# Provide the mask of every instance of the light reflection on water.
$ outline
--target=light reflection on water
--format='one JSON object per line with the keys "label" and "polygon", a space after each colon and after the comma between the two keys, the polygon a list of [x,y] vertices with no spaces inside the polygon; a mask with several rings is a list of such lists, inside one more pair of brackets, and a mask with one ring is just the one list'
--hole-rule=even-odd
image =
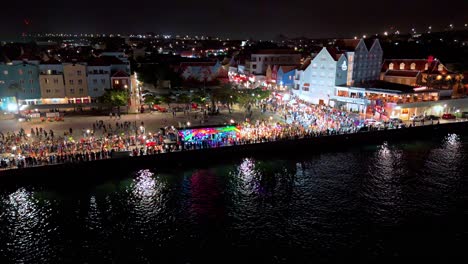
{"label": "light reflection on water", "polygon": [[[159,259],[182,263],[192,262],[192,250],[205,250],[255,248],[262,262],[273,262],[279,259],[309,261],[315,257],[329,257],[350,254],[365,247],[367,256],[418,254],[418,246],[434,253],[454,250],[468,241],[468,227],[452,219],[466,219],[468,215],[467,159],[468,143],[466,138],[452,134],[438,142],[425,141],[399,144],[385,143],[342,152],[328,153],[301,158],[261,160],[250,157],[202,168],[176,169],[169,170],[143,168],[123,179],[98,184],[90,183],[88,188],[67,192],[67,185],[57,189],[47,186],[22,186],[14,190],[0,189],[0,259],[0,263],[17,262],[62,262],[66,259],[76,262],[146,262]],[[170,254],[171,248],[184,249],[175,255]],[[290,250],[295,250],[295,254],[287,255]]]}

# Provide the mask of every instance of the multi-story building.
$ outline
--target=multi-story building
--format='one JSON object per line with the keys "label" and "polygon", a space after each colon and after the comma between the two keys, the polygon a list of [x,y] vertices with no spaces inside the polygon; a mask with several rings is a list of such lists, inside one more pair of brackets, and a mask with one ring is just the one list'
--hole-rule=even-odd
{"label": "multi-story building", "polygon": [[131,80],[130,75],[123,71],[118,71],[112,75],[111,80],[112,89],[123,90],[131,89]]}
{"label": "multi-story building", "polygon": [[378,80],[380,76],[380,72],[383,56],[383,51],[378,39],[373,40],[371,39],[344,39],[335,41],[335,46],[338,50],[346,55],[348,62],[347,85],[356,85],[367,81]]}
{"label": "multi-story building", "polygon": [[63,66],[64,70],[65,90],[65,95],[68,99],[68,103],[89,103],[90,99],[88,95],[88,89],[86,71],[86,63],[79,63],[75,61],[70,62],[72,63],[64,63]]}
{"label": "multi-story building", "polygon": [[380,79],[390,82],[416,86],[424,84],[427,84],[428,77],[435,81],[440,81],[431,88],[439,88],[441,89],[446,88],[448,82],[444,83],[443,81],[449,81],[456,78],[456,73],[450,71],[438,60],[431,57],[427,59],[386,59],[382,64]]}
{"label": "multi-story building", "polygon": [[[128,59],[128,58],[124,52],[104,52],[101,54],[101,58],[108,60],[111,64],[111,68],[112,72],[123,71],[127,73],[127,74],[131,74],[130,67],[130,63]],[[111,58],[116,58],[112,61]]]}
{"label": "multi-story building", "polygon": [[41,94],[43,104],[51,104],[68,103],[65,99],[65,89],[63,71],[63,67],[62,63],[56,60],[50,60],[45,62],[41,62],[39,66],[40,72],[39,78]]}
{"label": "multi-story building", "polygon": [[111,89],[110,77],[111,71],[111,66],[110,62],[101,58],[97,58],[93,60],[88,62],[87,71],[88,77],[87,75],[88,87],[88,95],[93,98],[99,97],[103,95],[106,89]]}
{"label": "multi-story building", "polygon": [[31,63],[25,60],[25,61],[6,64],[0,64],[0,97],[4,98],[11,97],[16,97],[20,104],[36,104],[41,96],[39,84],[39,66],[35,63]]}
{"label": "multi-story building", "polygon": [[295,94],[301,99],[316,104],[325,104],[329,105],[332,98],[335,94],[335,87],[338,85],[342,85],[346,84],[348,69],[348,62],[346,57],[343,53],[339,53],[335,48],[322,48],[322,49],[303,71],[299,70],[296,76],[297,80],[293,92]]}
{"label": "multi-story building", "polygon": [[251,59],[245,63],[245,72],[255,75],[265,75],[267,69],[269,65],[295,65],[300,64],[301,60],[301,54],[296,53],[290,50],[274,49],[268,50],[261,50],[251,55]]}

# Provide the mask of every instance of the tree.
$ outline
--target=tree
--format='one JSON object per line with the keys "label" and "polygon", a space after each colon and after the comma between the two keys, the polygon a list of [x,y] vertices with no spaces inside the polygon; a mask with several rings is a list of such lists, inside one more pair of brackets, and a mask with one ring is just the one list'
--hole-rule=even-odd
{"label": "tree", "polygon": [[166,103],[170,109],[170,104],[174,102],[174,99],[169,95],[163,95],[161,98],[161,102],[164,103]]}
{"label": "tree", "polygon": [[233,89],[232,88],[230,84],[226,84],[222,87],[217,89],[213,89],[211,94],[212,102],[213,104],[213,101],[220,102],[227,105],[229,113],[231,113],[231,109],[232,105],[238,101],[238,93]]}
{"label": "tree", "polygon": [[110,90],[106,90],[104,94],[101,98],[102,102],[109,105],[113,107],[120,106],[124,106],[128,105],[129,95],[128,91],[124,90],[112,90],[108,89]]}

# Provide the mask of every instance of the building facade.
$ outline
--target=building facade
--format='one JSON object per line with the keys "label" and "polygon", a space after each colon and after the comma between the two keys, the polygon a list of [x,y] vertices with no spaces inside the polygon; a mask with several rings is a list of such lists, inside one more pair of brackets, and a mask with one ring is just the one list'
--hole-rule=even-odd
{"label": "building facade", "polygon": [[296,65],[300,64],[301,60],[301,55],[290,50],[261,50],[251,55],[251,60],[247,62],[245,66],[250,74],[257,75],[265,75],[269,65]]}
{"label": "building facade", "polygon": [[303,100],[316,104],[325,104],[330,105],[332,97],[335,95],[335,87],[338,85],[342,85],[346,84],[348,68],[348,62],[344,54],[337,53],[336,49],[332,48],[322,48],[315,58],[311,60],[308,67],[298,73],[296,85],[293,90],[293,93]]}
{"label": "building facade", "polygon": [[[386,59],[382,65],[380,79],[390,82],[410,85],[415,86],[423,85],[434,86],[430,88],[443,89],[447,89],[451,80],[456,79],[456,73],[449,70],[438,60],[430,57],[427,59]],[[428,84],[428,80],[432,80],[434,82]]]}
{"label": "building facade", "polygon": [[39,83],[39,68],[37,64],[25,61],[21,62],[17,62],[9,64],[0,64],[0,97],[16,97],[21,102],[27,104],[36,104],[41,97],[41,93]]}
{"label": "building facade", "polygon": [[65,89],[63,71],[63,66],[61,62],[55,61],[49,61],[47,62],[42,62],[39,66],[40,71],[39,80],[40,84],[41,96],[43,103],[60,103],[65,97]]}
{"label": "building facade", "polygon": [[368,81],[379,80],[383,56],[383,51],[378,39],[373,40],[371,39],[344,39],[335,41],[335,46],[339,52],[345,53],[348,63],[347,85],[356,85]]}
{"label": "building facade", "polygon": [[111,88],[110,78],[111,70],[111,65],[102,60],[97,59],[88,63],[87,70],[88,96],[95,98],[102,96],[105,92],[105,90]]}
{"label": "building facade", "polygon": [[111,80],[112,89],[120,90],[124,90],[131,89],[131,80],[130,75],[123,71],[119,71],[112,75]]}
{"label": "building facade", "polygon": [[86,72],[87,68],[85,63],[72,62],[72,63],[63,63],[64,72],[65,90],[65,95],[68,99],[69,103],[89,103],[88,90],[87,79]]}

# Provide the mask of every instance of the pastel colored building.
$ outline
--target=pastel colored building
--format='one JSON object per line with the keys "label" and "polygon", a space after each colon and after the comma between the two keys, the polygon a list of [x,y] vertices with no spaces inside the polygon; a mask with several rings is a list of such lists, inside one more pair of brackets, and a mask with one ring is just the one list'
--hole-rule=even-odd
{"label": "pastel colored building", "polygon": [[[449,70],[438,60],[431,57],[427,59],[388,59],[384,60],[381,70],[380,79],[389,82],[402,84],[416,86],[420,85],[426,82],[427,78],[431,77],[435,80],[450,80],[456,78],[456,73]],[[440,87],[435,88],[447,88],[440,84]]]}
{"label": "pastel colored building", "polygon": [[270,49],[268,50],[261,50],[252,54],[251,59],[246,61],[245,67],[245,71],[247,74],[260,75],[265,75],[269,65],[291,65],[300,64],[301,59],[301,55],[291,50],[275,49]]}
{"label": "pastel colored building", "polygon": [[54,60],[50,60],[46,62],[41,62],[39,66],[40,72],[39,78],[41,94],[42,100],[44,104],[53,103],[60,103],[60,98],[65,98],[65,88],[63,72],[64,71],[62,63],[58,61]]}
{"label": "pastel colored building", "polygon": [[322,48],[322,49],[304,70],[301,70],[296,73],[297,80],[296,85],[293,90],[293,93],[303,100],[316,104],[325,104],[330,105],[332,97],[335,95],[335,87],[338,85],[342,85],[346,84],[348,69],[348,62],[346,57],[343,53],[339,53],[335,48]]}
{"label": "pastel colored building", "polygon": [[131,80],[130,75],[123,71],[119,71],[115,73],[114,73],[111,78],[111,83],[112,89],[123,90],[131,89]]}
{"label": "pastel colored building", "polygon": [[0,97],[17,97],[20,103],[29,104],[36,104],[41,96],[39,81],[39,68],[37,64],[24,61],[22,62],[17,62],[9,64],[0,64]]}
{"label": "pastel colored building", "polygon": [[64,71],[65,91],[65,95],[68,99],[69,103],[89,103],[90,99],[88,95],[88,91],[87,78],[86,74],[87,68],[85,63],[72,62],[63,64]]}
{"label": "pastel colored building", "polygon": [[105,90],[111,88],[110,78],[111,70],[111,64],[107,61],[101,58],[97,58],[88,62],[87,70],[88,96],[95,98],[102,96],[105,92]]}

